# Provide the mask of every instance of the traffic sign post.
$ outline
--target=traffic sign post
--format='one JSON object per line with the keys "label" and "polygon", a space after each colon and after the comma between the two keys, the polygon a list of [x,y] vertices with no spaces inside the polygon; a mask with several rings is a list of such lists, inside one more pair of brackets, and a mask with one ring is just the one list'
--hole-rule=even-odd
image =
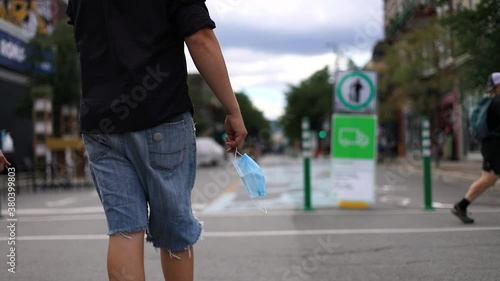
{"label": "traffic sign post", "polygon": [[312,155],[311,151],[312,147],[312,135],[310,129],[310,121],[308,117],[304,117],[302,120],[302,153],[303,157],[304,177],[304,210],[309,211],[313,210],[311,202],[311,192],[310,159]]}
{"label": "traffic sign post", "polygon": [[431,151],[430,147],[431,143],[430,138],[430,129],[429,131],[430,126],[429,121],[427,117],[422,117],[422,151],[424,182],[424,210],[434,210],[432,203],[432,190],[431,169]]}
{"label": "traffic sign post", "polygon": [[339,72],[337,75],[335,92],[334,113],[351,113],[372,114],[376,114],[376,72],[368,71],[348,71],[346,72]]}
{"label": "traffic sign post", "polygon": [[335,85],[334,100],[334,113],[332,119],[331,158],[332,156],[332,182],[333,188],[337,195],[339,208],[367,208],[370,203],[375,203],[376,141],[377,119],[376,115],[377,101],[376,95],[377,83],[377,73],[373,71],[345,71],[337,73]]}

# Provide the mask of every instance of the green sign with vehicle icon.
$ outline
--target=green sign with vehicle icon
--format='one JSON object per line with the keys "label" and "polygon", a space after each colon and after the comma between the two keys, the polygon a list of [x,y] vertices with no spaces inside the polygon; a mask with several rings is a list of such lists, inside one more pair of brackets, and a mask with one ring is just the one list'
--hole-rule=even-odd
{"label": "green sign with vehicle icon", "polygon": [[375,136],[376,132],[376,117],[372,115],[335,114],[333,117],[333,125],[334,123],[332,142],[331,147],[333,148],[332,155],[335,158],[358,159],[375,159],[376,153],[376,140]]}

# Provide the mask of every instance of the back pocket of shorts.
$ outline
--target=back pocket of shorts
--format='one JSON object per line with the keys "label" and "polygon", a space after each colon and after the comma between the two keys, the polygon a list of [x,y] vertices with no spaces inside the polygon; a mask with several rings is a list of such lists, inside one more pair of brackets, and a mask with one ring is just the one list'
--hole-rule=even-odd
{"label": "back pocket of shorts", "polygon": [[147,137],[149,149],[150,162],[152,167],[158,169],[166,171],[172,171],[182,164],[184,157],[186,146],[187,132],[184,119],[182,120],[170,123],[165,123],[147,130]]}

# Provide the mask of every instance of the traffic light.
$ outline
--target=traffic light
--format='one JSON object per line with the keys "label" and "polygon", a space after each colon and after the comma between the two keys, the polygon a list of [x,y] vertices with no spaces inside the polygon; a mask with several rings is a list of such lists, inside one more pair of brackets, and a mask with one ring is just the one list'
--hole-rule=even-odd
{"label": "traffic light", "polygon": [[323,130],[322,130],[318,132],[318,136],[321,140],[322,139],[326,138],[327,134],[327,132]]}

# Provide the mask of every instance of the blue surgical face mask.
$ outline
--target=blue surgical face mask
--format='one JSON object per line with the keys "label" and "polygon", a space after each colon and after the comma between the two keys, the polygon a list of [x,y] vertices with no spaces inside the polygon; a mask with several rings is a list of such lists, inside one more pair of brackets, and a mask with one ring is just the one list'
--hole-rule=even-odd
{"label": "blue surgical face mask", "polygon": [[267,211],[264,207],[264,210],[258,206],[253,199],[258,197],[263,198],[266,196],[266,184],[264,175],[261,169],[257,163],[251,158],[246,154],[241,155],[236,151],[235,156],[236,159],[236,153],[242,157],[239,159],[234,161],[233,163],[247,191],[249,196],[257,207],[263,212],[267,213]]}

